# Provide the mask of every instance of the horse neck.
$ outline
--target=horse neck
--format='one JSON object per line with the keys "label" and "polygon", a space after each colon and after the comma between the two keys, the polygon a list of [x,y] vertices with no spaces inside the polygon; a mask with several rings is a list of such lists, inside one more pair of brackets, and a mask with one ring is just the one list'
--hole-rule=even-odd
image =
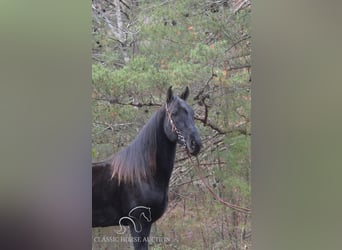
{"label": "horse neck", "polygon": [[164,184],[168,186],[169,182],[173,169],[175,158],[176,146],[176,142],[171,142],[167,137],[164,131],[163,124],[162,126],[166,114],[163,110],[163,114],[161,117],[162,119],[160,120],[161,124],[158,128],[157,138],[157,142],[156,163],[157,167],[155,177],[155,181],[158,183]]}

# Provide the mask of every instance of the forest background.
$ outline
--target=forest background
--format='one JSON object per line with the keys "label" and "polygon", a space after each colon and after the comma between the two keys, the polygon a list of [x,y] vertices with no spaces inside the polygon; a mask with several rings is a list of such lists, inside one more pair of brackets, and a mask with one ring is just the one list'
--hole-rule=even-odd
{"label": "forest background", "polygon": [[[219,197],[228,202],[244,208],[251,208],[251,173],[250,150],[251,126],[250,121],[251,99],[251,43],[250,28],[251,4],[249,0],[175,0],[155,1],[133,0],[92,0],[92,112],[93,116],[92,137],[92,160],[102,159],[112,154],[128,144],[156,110],[163,104],[167,88],[172,85],[176,93],[180,93],[188,85],[191,93],[188,103],[194,108],[196,124],[204,144],[203,150],[198,157],[205,180]],[[170,241],[150,243],[151,249],[249,249],[251,245],[251,215],[233,210],[217,201],[204,185],[195,166],[178,147],[176,158],[176,162],[170,185],[168,210],[152,229],[151,236],[168,237]],[[93,229],[93,235],[113,235],[113,228]],[[93,249],[110,249],[114,242],[96,242]],[[119,249],[130,249],[131,244],[122,244]]]}

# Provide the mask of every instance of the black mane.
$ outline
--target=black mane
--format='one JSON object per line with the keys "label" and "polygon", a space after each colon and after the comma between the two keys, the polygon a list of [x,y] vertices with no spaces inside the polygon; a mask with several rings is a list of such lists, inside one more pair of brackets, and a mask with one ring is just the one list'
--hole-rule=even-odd
{"label": "black mane", "polygon": [[117,178],[119,185],[122,181],[128,183],[141,183],[142,180],[151,180],[151,178],[156,169],[156,161],[157,139],[158,127],[162,125],[163,119],[165,115],[165,110],[159,109],[150,119],[141,130],[134,140],[126,147],[122,149],[116,154],[111,157],[112,178]]}

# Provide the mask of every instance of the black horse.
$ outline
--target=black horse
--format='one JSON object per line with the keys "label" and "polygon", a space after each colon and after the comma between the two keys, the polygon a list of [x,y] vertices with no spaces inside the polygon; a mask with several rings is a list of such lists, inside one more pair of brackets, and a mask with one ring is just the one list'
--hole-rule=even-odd
{"label": "black horse", "polygon": [[[92,163],[92,227],[104,227],[118,225],[129,225],[135,250],[148,249],[148,239],[152,223],[161,217],[166,209],[168,198],[168,187],[175,160],[176,144],[180,143],[191,155],[197,155],[202,147],[202,143],[194,122],[194,112],[185,101],[190,93],[188,87],[179,97],[174,95],[171,86],[167,92],[166,102],[152,117],[130,144],[117,153],[102,161]],[[118,233],[123,233],[121,229]]]}

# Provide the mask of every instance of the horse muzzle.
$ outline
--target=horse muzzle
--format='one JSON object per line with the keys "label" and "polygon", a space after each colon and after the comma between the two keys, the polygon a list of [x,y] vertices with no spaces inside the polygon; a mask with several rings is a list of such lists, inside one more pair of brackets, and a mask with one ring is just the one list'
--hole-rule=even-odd
{"label": "horse muzzle", "polygon": [[191,155],[196,156],[200,151],[202,147],[202,143],[200,139],[198,138],[191,138],[191,139],[187,141],[186,145],[187,149]]}

